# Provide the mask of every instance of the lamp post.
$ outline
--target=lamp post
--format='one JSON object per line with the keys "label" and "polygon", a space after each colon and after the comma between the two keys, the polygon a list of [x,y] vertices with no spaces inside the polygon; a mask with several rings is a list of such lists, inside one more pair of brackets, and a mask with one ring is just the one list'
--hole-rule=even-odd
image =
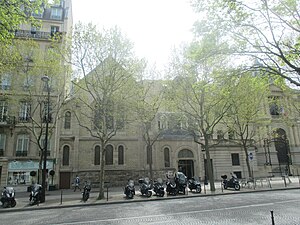
{"label": "lamp post", "polygon": [[45,202],[46,183],[47,168],[47,155],[48,137],[48,130],[50,115],[49,109],[50,101],[50,93],[49,82],[49,78],[48,76],[44,76],[40,79],[44,82],[45,82],[47,91],[47,102],[46,117],[46,121],[45,119],[46,125],[44,146],[43,155],[43,162],[42,181],[42,191],[41,202]]}

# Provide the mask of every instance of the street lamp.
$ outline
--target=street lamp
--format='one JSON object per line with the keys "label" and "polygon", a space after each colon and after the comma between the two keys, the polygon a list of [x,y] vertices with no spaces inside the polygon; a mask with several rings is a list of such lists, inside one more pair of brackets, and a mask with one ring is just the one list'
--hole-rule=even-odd
{"label": "street lamp", "polygon": [[47,161],[47,155],[48,137],[48,130],[50,115],[50,106],[49,108],[50,102],[50,93],[49,82],[49,78],[48,76],[44,76],[40,79],[46,84],[47,94],[47,102],[46,121],[45,119],[46,124],[45,137],[43,155],[43,162],[42,181],[42,191],[41,202],[45,202],[46,183],[47,167],[46,169]]}

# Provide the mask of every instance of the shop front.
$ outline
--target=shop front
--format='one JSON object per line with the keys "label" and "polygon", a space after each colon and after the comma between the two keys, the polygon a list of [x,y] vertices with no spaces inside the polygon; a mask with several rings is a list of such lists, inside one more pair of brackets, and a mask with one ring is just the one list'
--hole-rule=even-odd
{"label": "shop front", "polygon": [[[14,160],[9,162],[8,163],[8,176],[7,183],[11,185],[26,184],[26,185],[30,184],[35,183],[38,181],[39,162],[37,161],[32,160],[24,161],[18,160]],[[53,160],[48,160],[47,163],[47,167],[46,167],[48,171],[53,170]],[[30,176],[30,174],[33,170],[33,172],[31,175],[35,174],[35,176]]]}

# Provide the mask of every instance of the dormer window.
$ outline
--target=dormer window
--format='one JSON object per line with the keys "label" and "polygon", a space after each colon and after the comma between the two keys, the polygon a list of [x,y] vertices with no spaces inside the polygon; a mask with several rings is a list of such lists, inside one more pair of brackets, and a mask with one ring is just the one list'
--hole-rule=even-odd
{"label": "dormer window", "polygon": [[62,18],[62,12],[63,12],[62,8],[51,8],[51,14],[50,19],[61,20]]}

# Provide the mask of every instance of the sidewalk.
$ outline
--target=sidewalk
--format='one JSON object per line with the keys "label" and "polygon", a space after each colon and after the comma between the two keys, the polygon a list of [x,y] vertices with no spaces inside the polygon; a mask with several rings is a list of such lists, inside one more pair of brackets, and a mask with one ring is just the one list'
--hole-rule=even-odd
{"label": "sidewalk", "polygon": [[270,179],[266,178],[262,179],[256,179],[255,183],[241,183],[241,191],[236,191],[232,189],[223,190],[221,187],[221,182],[215,181],[216,192],[210,192],[210,186],[202,184],[202,192],[199,194],[188,191],[186,195],[168,196],[166,193],[164,197],[159,197],[154,194],[149,198],[142,196],[138,190],[140,188],[136,184],[136,194],[133,199],[126,199],[123,193],[123,187],[112,187],[105,190],[105,199],[97,200],[98,194],[98,188],[92,189],[89,200],[86,202],[81,202],[81,192],[79,191],[74,192],[72,189],[64,190],[46,191],[46,201],[38,205],[30,206],[29,204],[29,192],[27,192],[27,186],[15,186],[17,205],[13,208],[4,208],[0,207],[0,213],[20,211],[29,210],[48,209],[60,207],[62,208],[71,207],[79,207],[92,205],[109,204],[118,204],[122,203],[146,201],[166,200],[174,198],[181,198],[202,197],[214,195],[236,194],[250,192],[256,192],[277,190],[296,189],[300,189],[299,178],[297,177],[291,177],[285,179],[281,177],[275,177]]}

